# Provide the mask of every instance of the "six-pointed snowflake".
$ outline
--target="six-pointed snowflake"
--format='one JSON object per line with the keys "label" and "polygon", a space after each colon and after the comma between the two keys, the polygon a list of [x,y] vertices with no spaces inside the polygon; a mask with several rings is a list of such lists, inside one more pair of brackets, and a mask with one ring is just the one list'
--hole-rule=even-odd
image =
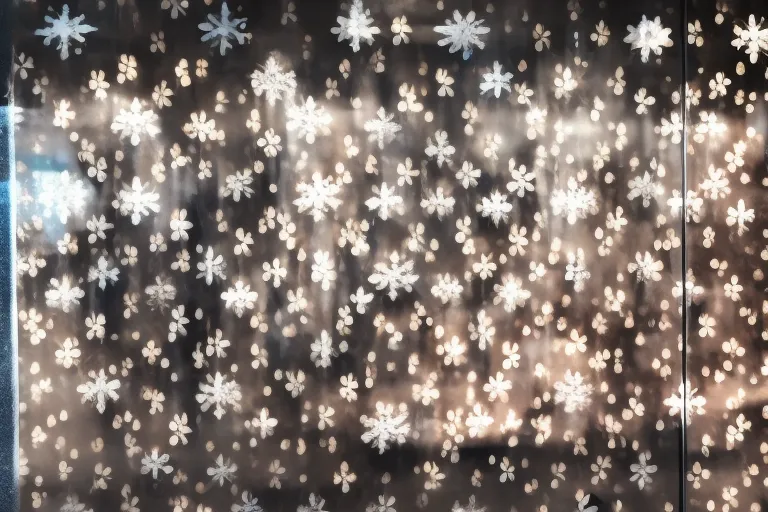
{"label": "six-pointed snowflake", "polygon": [[223,2],[221,8],[220,15],[208,14],[208,21],[199,24],[198,28],[205,33],[201,38],[202,42],[211,42],[211,46],[215,47],[218,43],[220,55],[224,56],[228,49],[232,48],[231,40],[236,40],[238,44],[243,45],[250,34],[241,31],[245,30],[247,18],[230,18],[231,13],[226,2]]}
{"label": "six-pointed snowflake", "polygon": [[377,401],[376,410],[373,417],[362,416],[360,420],[366,430],[361,437],[363,441],[378,449],[380,454],[384,452],[391,444],[402,444],[406,442],[406,437],[410,432],[410,424],[405,422],[408,417],[407,413],[399,410],[396,413],[394,404],[385,404]]}
{"label": "six-pointed snowflake", "polygon": [[350,40],[350,45],[354,52],[359,52],[361,41],[365,42],[370,45],[373,43],[373,37],[380,33],[380,29],[373,24],[374,20],[370,16],[370,10],[364,8],[362,0],[354,0],[349,8],[349,17],[337,16],[338,27],[333,27],[330,32],[338,35],[338,41],[340,42],[345,39]]}
{"label": "six-pointed snowflake", "polygon": [[[57,48],[60,52],[61,60],[66,60],[69,56],[69,51],[72,40],[81,43],[85,42],[83,35],[97,30],[94,26],[81,23],[85,19],[85,15],[80,15],[70,19],[69,6],[65,4],[62,8],[61,14],[56,18],[49,16],[45,16],[44,20],[51,25],[47,28],[35,30],[35,35],[44,36],[44,43],[47,47],[53,39],[60,39]],[[74,50],[79,53],[81,49]]]}
{"label": "six-pointed snowflake", "polygon": [[132,181],[131,185],[123,184],[123,189],[117,193],[117,198],[113,201],[113,205],[123,216],[130,216],[133,224],[138,225],[141,221],[143,217],[149,216],[151,212],[156,213],[160,211],[160,206],[158,202],[160,197],[158,193],[146,190],[148,185],[143,185],[139,177],[135,176]]}
{"label": "six-pointed snowflake", "polygon": [[141,103],[138,98],[134,98],[128,111],[122,108],[111,124],[111,130],[116,133],[119,133],[121,138],[128,137],[132,145],[137,146],[141,140],[141,136],[145,134],[150,137],[154,137],[161,132],[156,123],[158,119],[157,115],[151,109],[143,110]]}
{"label": "six-pointed snowflake", "polygon": [[332,116],[321,106],[316,105],[314,100],[310,95],[302,106],[292,106],[288,109],[286,127],[290,131],[297,131],[299,137],[304,137],[307,143],[312,144],[318,134],[327,135],[330,133],[329,125],[332,120]]}
{"label": "six-pointed snowflake", "polygon": [[471,55],[474,46],[480,49],[484,49],[485,43],[478,37],[490,32],[490,28],[483,26],[483,19],[476,20],[476,15],[474,11],[470,11],[464,18],[459,11],[455,10],[453,14],[453,20],[447,19],[445,25],[433,27],[435,32],[445,35],[446,37],[438,41],[438,46],[445,46],[450,44],[449,52],[454,53],[462,49],[464,60],[468,60]]}
{"label": "six-pointed snowflake", "polygon": [[384,149],[384,144],[392,141],[398,132],[402,129],[401,125],[392,121],[394,114],[387,114],[384,108],[380,107],[377,112],[377,117],[373,119],[369,120],[364,123],[364,130],[369,133],[369,140],[377,142],[379,149]]}
{"label": "six-pointed snowflake", "polygon": [[292,71],[283,72],[282,68],[274,56],[270,56],[265,63],[262,70],[255,70],[251,75],[251,85],[256,95],[260,96],[264,94],[269,104],[274,106],[276,100],[288,99],[292,99],[297,86],[295,78],[295,73]]}
{"label": "six-pointed snowflake", "polygon": [[492,72],[483,74],[483,81],[480,85],[480,89],[482,93],[485,93],[493,91],[494,96],[499,99],[502,89],[511,92],[511,89],[509,83],[513,76],[513,74],[509,72],[502,73],[502,66],[497,60],[493,64],[493,68]]}
{"label": "six-pointed snowflake", "polygon": [[656,55],[661,55],[663,48],[672,46],[672,41],[669,36],[673,30],[669,28],[664,28],[658,16],[652,20],[648,20],[644,14],[639,24],[635,27],[631,25],[627,27],[629,34],[624,38],[624,42],[631,44],[632,49],[641,49],[641,62],[648,62],[651,51]]}
{"label": "six-pointed snowflake", "polygon": [[582,410],[590,405],[592,401],[591,396],[593,388],[591,384],[585,383],[583,378],[579,372],[572,373],[568,369],[564,376],[564,380],[556,382],[554,385],[556,391],[555,396],[555,403],[563,403],[565,412],[570,413]]}
{"label": "six-pointed snowflake", "polygon": [[120,398],[117,392],[121,385],[120,380],[109,380],[102,368],[98,373],[91,371],[88,374],[91,380],[78,386],[77,391],[83,395],[82,402],[95,402],[97,411],[103,414],[106,409],[106,405],[108,400],[116,401]]}

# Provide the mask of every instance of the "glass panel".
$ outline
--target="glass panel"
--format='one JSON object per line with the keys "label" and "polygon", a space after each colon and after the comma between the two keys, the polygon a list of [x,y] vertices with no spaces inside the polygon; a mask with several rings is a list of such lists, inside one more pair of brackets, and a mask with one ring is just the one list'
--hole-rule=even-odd
{"label": "glass panel", "polygon": [[693,1],[689,7],[687,68],[690,87],[690,132],[688,148],[687,248],[689,269],[688,346],[687,372],[691,390],[687,403],[689,417],[687,478],[688,510],[762,510],[766,501],[765,456],[768,451],[763,427],[768,416],[765,393],[768,362],[765,357],[766,327],[765,263],[768,259],[765,198],[766,177],[765,168],[766,84],[765,80],[766,8],[765,3],[741,0],[728,2]]}
{"label": "glass panel", "polygon": [[159,2],[38,2],[19,5],[16,66],[20,387],[21,391],[22,509],[77,511],[440,511],[592,510],[599,498],[606,510],[677,510],[682,473],[680,424],[682,259],[682,11],[636,1],[615,10],[607,2],[517,1],[280,1],[163,0]]}
{"label": "glass panel", "polygon": [[0,446],[0,510],[18,510],[18,472],[18,421],[19,417],[17,383],[16,323],[15,288],[16,277],[13,264],[15,260],[15,209],[13,205],[13,127],[11,107],[11,74],[13,59],[12,31],[14,19],[7,3],[0,6],[0,316],[3,320],[0,324],[0,437],[3,441]]}

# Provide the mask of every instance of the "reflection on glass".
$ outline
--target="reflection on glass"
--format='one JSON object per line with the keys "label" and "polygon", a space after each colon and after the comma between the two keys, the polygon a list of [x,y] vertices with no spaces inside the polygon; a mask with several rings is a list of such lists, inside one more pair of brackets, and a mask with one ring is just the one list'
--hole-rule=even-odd
{"label": "reflection on glass", "polygon": [[[762,262],[767,258],[758,228],[764,99],[756,73],[768,47],[758,17],[736,6],[692,5],[688,12],[639,1],[615,11],[605,2],[350,1],[240,2],[165,0],[161,2],[26,3],[19,7],[16,66],[22,509],[74,511],[335,512],[570,510],[679,510],[682,500],[692,509],[758,511],[765,492],[760,410],[764,397]],[[680,433],[687,417],[687,467]]]}

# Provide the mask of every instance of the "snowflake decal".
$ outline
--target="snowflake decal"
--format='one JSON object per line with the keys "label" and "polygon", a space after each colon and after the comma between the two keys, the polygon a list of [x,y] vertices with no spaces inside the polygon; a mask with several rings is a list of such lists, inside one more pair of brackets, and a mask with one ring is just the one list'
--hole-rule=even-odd
{"label": "snowflake decal", "polygon": [[[689,512],[759,511],[764,500],[766,381],[768,223],[765,130],[768,124],[767,27],[761,1],[689,1],[685,11],[648,0],[633,5],[631,20],[578,0],[504,0],[499,2],[339,0],[338,9],[316,0],[203,0],[107,1],[34,0],[14,4],[14,55],[5,81],[13,86],[13,162],[13,216],[15,297],[18,350],[18,436],[18,489],[21,510],[76,512],[326,512],[671,510],[684,482]],[[687,427],[690,466],[680,467],[680,423]]]}
{"label": "snowflake decal", "polygon": [[256,95],[260,96],[264,95],[270,105],[274,106],[277,100],[281,100],[285,98],[292,98],[297,86],[294,71],[283,72],[275,57],[270,56],[264,65],[262,70],[256,70],[251,75],[251,85]]}
{"label": "snowflake decal", "polygon": [[381,402],[377,402],[375,415],[373,417],[361,416],[361,422],[367,430],[362,436],[363,441],[375,448],[379,447],[379,454],[383,453],[392,443],[402,444],[406,442],[406,437],[410,431],[410,424],[406,423],[407,415],[402,409],[395,413],[395,406],[392,404],[385,404]]}
{"label": "snowflake decal", "polygon": [[464,18],[459,11],[455,10],[453,14],[453,20],[447,19],[444,25],[434,27],[434,31],[447,37],[439,40],[437,44],[441,46],[445,46],[450,45],[449,52],[454,53],[460,50],[463,51],[463,59],[467,60],[472,56],[473,46],[483,50],[485,44],[479,37],[490,32],[490,28],[483,26],[483,19],[476,20],[476,15],[474,11],[470,11]]}
{"label": "snowflake decal", "polygon": [[304,137],[307,143],[312,144],[318,134],[326,135],[330,134],[330,130],[328,126],[332,120],[331,115],[321,106],[316,105],[315,101],[310,95],[302,106],[294,106],[290,107],[287,113],[288,120],[285,127],[290,131],[297,131],[299,137]]}
{"label": "snowflake decal", "polygon": [[670,28],[664,28],[659,17],[649,21],[644,15],[639,24],[635,27],[631,25],[627,27],[629,34],[624,38],[624,42],[630,43],[632,48],[641,50],[641,58],[642,62],[648,62],[651,51],[657,56],[661,54],[664,47],[671,47],[673,43],[669,36],[672,31]]}
{"label": "snowflake decal", "polygon": [[114,119],[111,126],[112,131],[120,134],[121,138],[128,137],[132,145],[136,146],[140,143],[142,135],[146,135],[151,138],[160,133],[159,127],[155,124],[158,118],[154,111],[150,110],[143,110],[142,106],[138,98],[134,98],[128,110],[122,109]]}
{"label": "snowflake decal", "polygon": [[230,18],[231,13],[226,2],[222,3],[220,15],[208,14],[208,21],[198,25],[198,28],[205,33],[201,38],[202,42],[210,42],[212,47],[219,46],[219,52],[223,57],[227,51],[233,47],[231,41],[234,40],[240,45],[245,44],[246,39],[250,38],[250,34],[242,31],[245,30],[247,18]]}
{"label": "snowflake decal", "polygon": [[361,0],[354,0],[350,6],[348,17],[338,16],[337,19],[338,27],[331,28],[331,33],[338,35],[338,41],[349,40],[351,47],[355,53],[360,50],[360,45],[361,41],[371,45],[373,42],[373,37],[380,33],[380,29],[373,24],[374,20],[370,16],[370,11],[364,8]]}
{"label": "snowflake decal", "polygon": [[[51,43],[53,39],[60,39],[57,48],[60,52],[60,56],[61,60],[66,60],[69,56],[69,51],[72,41],[83,43],[85,42],[84,34],[95,32],[97,29],[93,26],[82,23],[86,15],[80,15],[70,19],[70,12],[69,7],[66,3],[62,8],[61,14],[56,18],[49,16],[45,16],[44,20],[51,25],[45,28],[36,30],[35,35],[46,37],[43,42],[47,47]],[[81,53],[78,47],[74,52]]]}
{"label": "snowflake decal", "polygon": [[120,387],[120,380],[109,380],[103,369],[98,372],[90,371],[88,375],[92,380],[77,387],[77,391],[83,395],[82,402],[95,402],[97,411],[102,414],[106,411],[107,400],[117,401],[119,398],[117,391]]}
{"label": "snowflake decal", "polygon": [[380,107],[377,112],[377,117],[373,119],[366,121],[364,125],[364,130],[370,134],[368,139],[377,142],[379,149],[384,149],[385,144],[391,142],[402,128],[399,124],[392,121],[394,114],[388,114],[384,108]]}
{"label": "snowflake decal", "polygon": [[483,74],[483,81],[480,85],[480,89],[482,93],[485,93],[493,91],[494,96],[499,99],[502,89],[508,92],[512,92],[509,83],[513,76],[513,74],[509,72],[502,73],[502,66],[497,60],[493,64],[493,70],[489,73]]}

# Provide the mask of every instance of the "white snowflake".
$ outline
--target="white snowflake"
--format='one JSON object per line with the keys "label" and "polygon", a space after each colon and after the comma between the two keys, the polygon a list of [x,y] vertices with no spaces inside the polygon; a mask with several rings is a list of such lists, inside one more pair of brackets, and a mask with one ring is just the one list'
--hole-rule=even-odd
{"label": "white snowflake", "polygon": [[638,176],[631,180],[628,184],[630,190],[627,196],[628,200],[632,200],[642,196],[642,201],[643,207],[647,208],[650,206],[651,200],[663,192],[663,187],[654,181],[652,176],[646,171],[642,177]]}
{"label": "white snowflake", "polygon": [[382,183],[381,188],[375,185],[372,188],[375,196],[365,201],[366,206],[371,210],[378,210],[378,215],[382,220],[386,220],[391,217],[393,212],[399,214],[403,214],[403,198],[399,195],[395,193],[395,187],[388,187],[387,183]]}
{"label": "white snowflake", "polygon": [[369,140],[377,142],[379,149],[384,149],[384,144],[392,141],[398,132],[402,129],[401,125],[392,121],[394,114],[387,114],[384,108],[380,107],[377,112],[377,118],[369,120],[364,123],[364,130],[369,133]]}
{"label": "white snowflake", "polygon": [[458,278],[448,273],[444,274],[437,274],[437,283],[430,289],[433,296],[441,300],[442,304],[446,304],[449,302],[453,302],[458,303],[459,300],[463,291],[463,287],[460,283]]}
{"label": "white snowflake", "polygon": [[198,28],[205,33],[201,38],[201,42],[206,42],[211,41],[211,46],[215,47],[218,43],[220,53],[223,57],[228,49],[232,48],[231,40],[236,40],[238,44],[243,45],[246,39],[250,34],[243,32],[247,18],[235,18],[229,19],[231,14],[227,3],[223,1],[222,5],[220,15],[208,14],[207,21],[199,24]]}
{"label": "white snowflake", "polygon": [[463,50],[463,56],[464,60],[468,60],[472,53],[473,46],[483,49],[485,44],[478,36],[489,33],[490,29],[482,25],[484,20],[476,20],[476,15],[474,11],[470,11],[464,19],[459,11],[455,10],[453,14],[453,21],[446,19],[446,25],[433,27],[435,32],[445,35],[446,37],[438,41],[438,46],[446,46],[450,43],[449,52],[454,53],[461,49]]}
{"label": "white snowflake", "polygon": [[107,400],[117,401],[120,398],[116,391],[121,385],[118,379],[109,381],[103,369],[101,369],[98,374],[92,370],[88,374],[92,381],[87,382],[78,386],[77,391],[83,395],[82,399],[82,403],[91,402],[95,402],[97,411],[103,414],[106,408],[106,404]]}
{"label": "white snowflake", "polygon": [[144,475],[151,473],[154,480],[157,479],[159,471],[161,471],[166,474],[173,472],[173,467],[167,464],[171,457],[167,454],[160,454],[158,449],[154,448],[151,452],[151,454],[145,454],[141,461],[142,466],[140,472]]}
{"label": "white snowflake", "polygon": [[138,225],[141,221],[143,216],[149,216],[151,212],[158,213],[160,210],[159,200],[161,195],[153,191],[145,191],[146,185],[142,185],[139,177],[135,175],[130,186],[123,182],[123,189],[117,193],[117,198],[113,202],[113,207],[119,210],[123,216],[130,216],[133,225]]}
{"label": "white snowflake", "polygon": [[85,296],[85,292],[80,287],[70,285],[70,276],[63,276],[60,282],[57,278],[50,278],[50,284],[51,288],[45,292],[46,302],[47,306],[61,309],[64,313],[68,313],[72,307],[79,304],[79,300]]}
{"label": "white snowflake", "polygon": [[486,93],[492,91],[495,97],[499,99],[502,89],[511,92],[510,82],[513,76],[513,74],[509,72],[502,73],[502,65],[496,61],[493,64],[493,68],[492,72],[483,74],[483,81],[480,85],[481,93]]}
{"label": "white snowflake", "polygon": [[728,207],[726,223],[729,226],[737,225],[737,234],[741,236],[750,229],[746,225],[746,223],[755,221],[755,214],[754,209],[747,209],[743,198],[738,200],[736,207]]}
{"label": "white snowflake", "polygon": [[[225,279],[226,262],[224,260],[222,255],[218,255],[214,253],[213,247],[209,246],[206,251],[203,261],[197,262],[197,268],[199,272],[196,277],[197,279],[204,278],[207,285],[211,285],[215,276],[221,279]],[[202,254],[202,246],[197,245],[197,252]]]}
{"label": "white snowflake", "polygon": [[300,196],[293,202],[298,208],[299,213],[310,212],[315,222],[322,220],[329,211],[334,211],[341,205],[342,201],[337,196],[341,190],[341,186],[331,176],[323,178],[319,172],[313,173],[311,182],[301,182],[297,184],[296,189]]}
{"label": "white snowflake", "polygon": [[325,251],[317,250],[313,256],[313,262],[311,266],[311,278],[313,282],[321,283],[321,288],[325,291],[330,290],[331,284],[337,279],[337,273],[335,270],[335,263],[329,251]]}
{"label": "white snowflake", "polygon": [[[44,20],[51,25],[50,27],[35,30],[35,35],[44,36],[44,45],[48,46],[54,38],[59,38],[59,43],[56,49],[60,50],[60,56],[62,60],[66,60],[69,56],[69,48],[71,44],[71,39],[80,43],[86,42],[83,35],[97,30],[95,27],[81,23],[86,16],[82,15],[70,19],[69,10],[69,6],[65,4],[62,8],[62,12],[57,19],[50,16],[45,16]],[[79,47],[75,52],[80,53]]]}
{"label": "white snowflake", "polygon": [[237,464],[232,463],[230,459],[224,460],[223,455],[220,453],[215,461],[215,466],[207,468],[207,473],[212,479],[212,483],[217,483],[222,487],[226,481],[232,482],[235,476],[237,469]]}
{"label": "white snowflake", "polygon": [[558,189],[554,191],[550,201],[554,215],[565,215],[569,224],[574,224],[580,219],[585,219],[588,214],[596,214],[598,210],[597,199],[594,191],[587,189],[579,184],[572,176],[568,181],[566,190]]}
{"label": "white snowflake", "polygon": [[287,112],[288,120],[286,124],[287,130],[292,131],[297,130],[299,137],[304,137],[307,143],[313,144],[317,134],[327,135],[331,132],[328,126],[332,120],[332,116],[321,106],[317,106],[313,98],[310,96],[301,107],[295,105],[290,107]]}
{"label": "white snowflake", "polygon": [[278,420],[274,417],[270,417],[270,413],[268,408],[262,408],[259,412],[258,417],[254,417],[251,421],[251,426],[254,430],[258,430],[259,435],[263,440],[274,434],[275,428],[278,424]]}
{"label": "white snowflake", "polygon": [[672,30],[669,28],[664,28],[658,16],[653,20],[648,20],[644,14],[641,20],[637,27],[629,26],[627,27],[629,34],[624,38],[624,42],[630,43],[632,49],[641,49],[641,62],[648,62],[651,50],[656,56],[661,55],[663,48],[672,46],[672,41],[669,37]]}
{"label": "white snowflake", "polygon": [[333,348],[332,339],[330,335],[326,330],[321,330],[320,337],[314,340],[310,347],[311,352],[310,356],[310,360],[315,363],[316,367],[326,368],[330,366],[332,359],[336,354],[335,350]]}
{"label": "white snowflake", "polygon": [[162,9],[166,10],[170,9],[171,11],[170,15],[173,20],[177,19],[179,15],[186,16],[186,10],[189,4],[188,0],[162,0],[160,5]]}
{"label": "white snowflake", "polygon": [[258,292],[250,290],[250,285],[238,280],[233,287],[229,287],[228,290],[222,293],[221,297],[225,302],[226,309],[232,309],[236,316],[240,319],[246,310],[253,309],[255,301],[258,299]]}
{"label": "white snowflake", "polygon": [[446,216],[452,214],[456,201],[451,195],[445,197],[443,187],[437,187],[436,191],[427,191],[427,197],[421,200],[420,205],[429,215],[436,214],[440,220],[441,219]]}
{"label": "white snowflake", "polygon": [[643,256],[640,252],[636,252],[636,261],[628,264],[627,268],[630,273],[636,272],[637,282],[660,281],[662,277],[660,272],[664,267],[663,262],[654,260],[653,256],[647,250]]}
{"label": "white snowflake", "polygon": [[580,292],[584,290],[584,284],[591,277],[591,273],[586,269],[585,262],[585,257],[583,249],[579,248],[576,253],[568,253],[568,263],[566,266],[565,280],[574,282],[574,290]]}
{"label": "white snowflake", "polygon": [[367,293],[361,285],[351,297],[350,295],[350,299],[353,304],[356,304],[356,310],[358,314],[364,314],[367,309],[368,304],[373,300],[373,293]]}
{"label": "white snowflake", "polygon": [[414,268],[414,260],[406,260],[401,266],[399,256],[395,251],[390,257],[390,266],[382,262],[374,264],[375,273],[370,276],[368,280],[371,284],[375,285],[378,290],[389,289],[388,294],[393,301],[397,296],[398,290],[403,289],[407,292],[412,292],[412,286],[420,277],[413,274]]}
{"label": "white snowflake", "polygon": [[37,171],[32,175],[40,187],[37,194],[37,202],[42,208],[43,217],[49,217],[54,213],[58,216],[61,223],[66,224],[70,216],[74,215],[78,217],[82,215],[89,194],[83,181],[75,178],[67,171],[56,173]]}
{"label": "white snowflake", "polygon": [[486,512],[486,507],[479,506],[476,501],[475,495],[470,495],[467,505],[463,505],[456,501],[452,507],[451,512]]}
{"label": "white snowflake", "polygon": [[598,512],[598,506],[594,505],[587,506],[591,498],[591,494],[586,494],[578,503],[576,512]]}
{"label": "white snowflake", "polygon": [[501,220],[506,221],[512,209],[512,204],[507,201],[508,196],[497,191],[493,191],[489,197],[483,197],[480,203],[476,205],[476,209],[484,217],[489,217],[494,224],[497,226]]}
{"label": "white snowflake", "polygon": [[230,195],[235,202],[240,202],[241,195],[243,195],[247,198],[250,198],[254,191],[250,186],[253,184],[253,173],[251,169],[245,169],[242,171],[238,171],[225,177],[225,184],[221,189],[221,193],[222,197],[230,197]]}
{"label": "white snowflake", "polygon": [[651,452],[644,452],[639,454],[639,460],[637,464],[631,464],[630,469],[633,475],[630,479],[631,483],[637,481],[639,490],[641,490],[648,484],[652,483],[653,480],[650,475],[656,473],[658,469],[656,465],[647,464],[651,457]]}
{"label": "white snowflake", "polygon": [[105,289],[107,281],[113,283],[117,281],[119,276],[119,268],[110,266],[109,260],[102,255],[97,262],[97,265],[89,267],[88,274],[88,281],[98,281],[98,286],[103,290]]}
{"label": "white snowflake", "polygon": [[731,44],[738,50],[745,46],[745,53],[750,56],[750,62],[753,64],[757,63],[758,58],[761,53],[768,53],[768,28],[763,28],[764,17],[757,23],[754,15],[750,15],[746,28],[734,23],[733,32],[736,37]]}
{"label": "white snowflake", "polygon": [[694,414],[701,415],[705,413],[706,398],[697,394],[698,388],[692,388],[690,381],[679,386],[677,395],[674,393],[662,402],[670,408],[669,413],[670,416],[675,416],[681,413],[685,408],[686,423],[690,425]]}
{"label": "white snowflake", "polygon": [[460,182],[462,186],[466,189],[477,186],[478,180],[481,176],[482,170],[474,167],[471,162],[465,161],[462,165],[461,169],[457,170],[455,174],[456,179]]}
{"label": "white snowflake", "polygon": [[169,302],[175,299],[177,290],[170,278],[162,278],[159,276],[155,276],[155,284],[149,285],[145,289],[145,293],[148,297],[146,301],[150,308],[163,310],[167,308]]}
{"label": "white snowflake", "polygon": [[206,412],[211,406],[215,406],[214,414],[218,420],[226,413],[226,406],[231,406],[237,413],[240,409],[240,401],[242,398],[240,387],[235,381],[228,381],[220,372],[216,372],[215,376],[208,374],[206,377],[207,383],[199,383],[200,393],[196,394],[195,398],[200,405],[201,412]]}
{"label": "white snowflake", "polygon": [[494,284],[494,290],[497,294],[492,303],[496,305],[503,303],[505,311],[510,312],[514,310],[518,307],[523,307],[528,299],[531,297],[531,292],[522,287],[522,280],[518,277],[516,277],[511,274],[507,274],[502,279],[502,284]]}
{"label": "white snowflake", "polygon": [[361,0],[353,0],[352,4],[349,9],[349,17],[337,16],[338,27],[331,28],[331,33],[338,35],[338,41],[340,42],[346,39],[350,40],[350,45],[355,53],[360,50],[360,44],[361,40],[371,45],[373,42],[373,36],[380,33],[380,29],[372,24],[374,20],[370,17],[370,11],[364,8]]}
{"label": "white snowflake", "polygon": [[455,148],[449,144],[447,132],[438,130],[434,136],[434,143],[431,138],[428,138],[427,143],[427,147],[425,150],[426,155],[430,157],[436,157],[438,167],[442,167],[443,163],[446,162],[451,163],[451,157],[455,152]]}
{"label": "white snowflake", "polygon": [[115,133],[120,132],[120,138],[130,137],[130,141],[133,146],[137,146],[141,140],[141,136],[145,134],[152,138],[161,132],[155,123],[159,117],[151,109],[143,110],[141,103],[138,98],[135,97],[128,110],[122,109],[115,117],[111,126],[111,130]]}
{"label": "white snowflake", "polygon": [[555,382],[554,387],[556,391],[555,396],[555,404],[564,403],[564,408],[565,412],[570,413],[583,410],[590,405],[592,401],[591,397],[593,389],[592,385],[585,383],[583,378],[579,372],[572,374],[570,370],[567,370],[564,376],[564,380]]}
{"label": "white snowflake", "polygon": [[506,188],[510,193],[515,194],[519,197],[524,197],[527,192],[534,192],[535,188],[532,182],[535,178],[535,174],[532,172],[528,172],[525,165],[521,165],[516,168],[514,159],[509,159],[509,170],[512,180],[506,184]]}
{"label": "white snowflake", "polygon": [[79,497],[75,494],[67,494],[64,502],[58,512],[93,512],[94,509],[86,508],[86,504],[79,501]]}
{"label": "white snowflake", "polygon": [[283,72],[281,67],[273,56],[270,56],[264,65],[262,70],[255,70],[251,75],[251,85],[256,95],[260,97],[264,93],[269,104],[273,106],[277,100],[282,100],[284,94],[286,99],[292,98],[295,92],[297,85],[294,71]]}
{"label": "white snowflake", "polygon": [[373,448],[378,447],[380,455],[393,443],[402,444],[406,442],[406,437],[410,432],[410,424],[405,422],[408,416],[407,413],[399,409],[396,414],[394,405],[377,402],[375,415],[371,417],[364,415],[359,419],[367,430],[362,434],[361,438],[366,444],[370,443]]}
{"label": "white snowflake", "polygon": [[309,499],[309,505],[300,505],[297,510],[297,512],[329,512],[324,509],[325,504],[325,500],[320,496],[310,492]]}
{"label": "white snowflake", "polygon": [[247,491],[243,491],[241,498],[242,498],[243,504],[234,504],[231,508],[231,512],[264,512],[264,510],[258,503],[258,498],[253,497],[251,493]]}

